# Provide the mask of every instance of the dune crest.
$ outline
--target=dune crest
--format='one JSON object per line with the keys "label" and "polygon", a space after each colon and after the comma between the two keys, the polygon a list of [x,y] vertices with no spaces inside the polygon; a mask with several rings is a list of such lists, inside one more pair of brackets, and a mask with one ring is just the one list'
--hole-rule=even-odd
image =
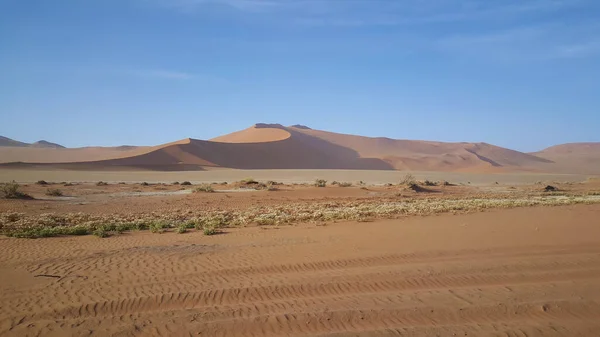
{"label": "dune crest", "polygon": [[239,131],[211,139],[210,141],[226,143],[259,143],[279,141],[287,139],[292,136],[289,131],[288,131],[282,126],[278,124],[257,124],[249,128]]}
{"label": "dune crest", "polygon": [[[41,165],[72,169],[125,169],[130,168],[168,171],[218,169],[341,169],[386,170],[441,171],[493,173],[520,172],[600,174],[600,143],[586,143],[558,145],[535,153],[525,153],[485,143],[445,142],[394,139],[383,137],[368,137],[317,130],[303,125],[284,126],[280,124],[258,123],[249,128],[206,141],[188,138],[158,146],[148,147],[83,148],[75,149],[51,148],[37,148],[16,145],[0,147],[0,164],[16,166]],[[25,144],[10,140],[9,144]]]}

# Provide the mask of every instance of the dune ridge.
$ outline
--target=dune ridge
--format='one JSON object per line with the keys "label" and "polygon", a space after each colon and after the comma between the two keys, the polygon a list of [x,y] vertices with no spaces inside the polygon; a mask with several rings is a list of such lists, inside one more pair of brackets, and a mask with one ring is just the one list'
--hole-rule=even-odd
{"label": "dune ridge", "polygon": [[382,137],[368,137],[317,130],[301,125],[288,126],[260,123],[249,128],[208,140],[186,139],[151,147],[83,148],[76,149],[38,148],[10,146],[0,147],[0,162],[8,165],[24,167],[36,165],[86,170],[92,168],[124,169],[129,168],[166,171],[220,169],[334,169],[443,171],[501,173],[508,172],[528,172],[600,174],[600,143],[563,144],[533,153],[525,153],[485,143],[445,142],[394,139]]}

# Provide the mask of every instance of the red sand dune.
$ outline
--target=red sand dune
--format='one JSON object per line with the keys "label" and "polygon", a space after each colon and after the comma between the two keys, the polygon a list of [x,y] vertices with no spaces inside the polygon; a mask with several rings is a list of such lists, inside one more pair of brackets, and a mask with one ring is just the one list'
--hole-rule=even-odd
{"label": "red sand dune", "polygon": [[256,169],[353,169],[408,170],[492,172],[521,171],[595,174],[600,173],[600,143],[565,144],[534,153],[528,154],[484,143],[453,143],[366,137],[315,130],[299,125],[287,127],[277,124],[258,124],[247,129],[212,139],[208,141],[188,139],[153,147],[88,148],[70,149],[45,149],[26,147],[0,147],[0,162],[6,163],[15,162],[34,164],[51,164],[58,167],[79,169],[108,168],[138,168],[154,170],[199,170],[211,168]]}

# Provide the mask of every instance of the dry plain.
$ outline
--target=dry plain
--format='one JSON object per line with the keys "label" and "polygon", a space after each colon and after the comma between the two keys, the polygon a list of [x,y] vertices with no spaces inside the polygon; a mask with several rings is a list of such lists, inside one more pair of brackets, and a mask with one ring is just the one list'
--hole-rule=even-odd
{"label": "dry plain", "polygon": [[[91,232],[97,227],[108,226],[105,239],[92,235],[73,236],[50,231],[52,237],[30,239],[0,236],[0,335],[9,336],[600,336],[600,181],[586,176],[546,175],[473,175],[457,173],[437,177],[428,172],[415,172],[416,180],[446,180],[453,184],[398,184],[405,173],[372,171],[256,171],[227,170],[198,172],[105,172],[1,170],[1,181],[20,180],[22,191],[32,196],[34,200],[0,200],[2,231],[9,234],[40,228],[61,230],[76,227]],[[249,177],[286,182],[273,186],[235,182]],[[193,192],[201,182],[210,182],[214,192]],[[316,178],[329,180],[325,188],[303,184]],[[48,189],[60,189],[63,196],[47,196]],[[203,230],[207,224],[216,228],[207,235]],[[334,179],[353,186],[330,185]],[[545,185],[553,185],[558,191],[545,192]],[[183,223],[187,227],[183,234],[176,233]],[[110,181],[109,185],[96,185],[98,180]],[[33,183],[44,178],[49,185]],[[191,186],[180,184],[185,180],[193,181]]]}

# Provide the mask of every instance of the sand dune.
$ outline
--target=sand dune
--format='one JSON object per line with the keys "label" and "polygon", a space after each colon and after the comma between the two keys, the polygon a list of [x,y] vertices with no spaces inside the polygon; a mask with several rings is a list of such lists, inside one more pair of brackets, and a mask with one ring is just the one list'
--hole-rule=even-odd
{"label": "sand dune", "polygon": [[[484,143],[453,143],[366,137],[314,130],[302,125],[287,127],[277,124],[258,124],[246,129],[206,141],[187,138],[177,142],[151,147],[86,148],[72,149],[42,149],[27,147],[0,147],[0,163],[16,162],[42,165],[51,164],[59,168],[80,169],[122,169],[131,168],[153,170],[198,170],[224,168],[243,169],[346,169],[440,171],[500,173],[505,172],[534,172],[600,174],[600,143],[565,144],[536,153],[524,153]],[[29,167],[20,163],[19,167]]]}
{"label": "sand dune", "polygon": [[555,171],[560,172],[569,172],[578,170],[579,172],[589,174],[600,174],[600,142],[595,143],[572,143],[553,146],[538,152],[532,154],[540,158],[550,160],[556,163],[556,167]]}
{"label": "sand dune", "polygon": [[211,139],[210,141],[229,143],[259,143],[279,141],[291,137],[291,134],[284,128],[280,125],[276,124],[265,124],[259,123],[252,127],[247,129],[225,135]]}
{"label": "sand dune", "polygon": [[339,223],[326,226],[302,225],[278,228],[252,228],[228,229],[225,235],[205,236],[201,233],[173,234],[131,233],[105,239],[93,237],[70,237],[36,240],[0,238],[0,301],[0,335],[7,336],[191,336],[565,336],[597,336],[600,329],[600,232],[596,221],[599,208],[593,204],[567,207],[514,209],[467,215],[453,215],[360,223]]}

